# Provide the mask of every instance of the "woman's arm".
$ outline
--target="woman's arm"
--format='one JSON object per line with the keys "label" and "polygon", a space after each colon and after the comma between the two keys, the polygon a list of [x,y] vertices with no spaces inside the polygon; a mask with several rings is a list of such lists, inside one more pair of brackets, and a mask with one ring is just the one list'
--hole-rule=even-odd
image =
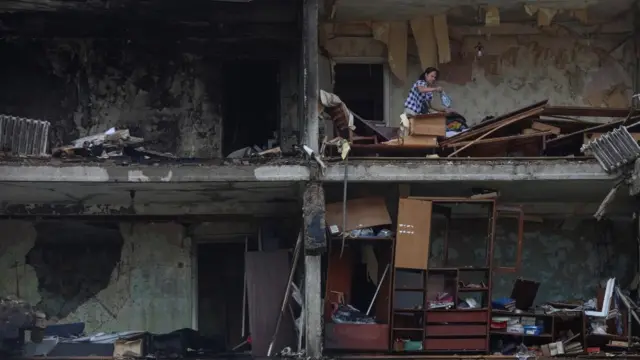
{"label": "woman's arm", "polygon": [[436,103],[435,105],[433,101],[427,101],[429,109],[436,110],[434,111],[441,112],[448,112],[448,110],[447,108]]}
{"label": "woman's arm", "polygon": [[442,91],[442,88],[440,87],[433,87],[421,86],[417,86],[418,91],[422,93],[434,92],[438,92]]}

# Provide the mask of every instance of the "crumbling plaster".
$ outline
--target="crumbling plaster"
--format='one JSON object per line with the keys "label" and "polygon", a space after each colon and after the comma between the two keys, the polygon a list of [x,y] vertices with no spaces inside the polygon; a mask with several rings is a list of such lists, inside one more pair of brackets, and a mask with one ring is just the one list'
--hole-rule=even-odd
{"label": "crumbling plaster", "polygon": [[[628,106],[631,94],[634,55],[630,41],[621,45],[624,35],[595,35],[578,37],[562,27],[554,27],[549,33],[536,35],[459,36],[451,39],[452,63],[436,65],[441,71],[440,83],[452,100],[452,108],[464,115],[470,125],[479,122],[486,116],[502,114],[543,99],[548,99],[552,105],[570,105],[624,107]],[[327,40],[323,45],[331,57],[385,58],[386,54],[385,45],[370,38],[341,36]],[[409,37],[408,77],[404,82],[393,76],[390,87],[391,99],[390,103],[391,125],[398,126],[399,114],[404,111],[404,103],[409,89],[422,70],[420,66],[414,39]],[[475,47],[482,44],[482,56],[478,57]]]}
{"label": "crumbling plaster", "polygon": [[[120,223],[119,230],[123,240],[119,261],[112,271],[108,285],[91,298],[82,303],[65,304],[74,309],[67,317],[51,320],[63,323],[85,321],[87,332],[103,332],[129,330],[146,330],[156,332],[166,332],[191,326],[193,297],[191,281],[192,273],[191,239],[185,236],[184,226],[174,223]],[[38,280],[35,269],[26,263],[26,256],[36,243],[36,229],[32,222],[11,220],[0,220],[0,232],[6,236],[0,241],[1,250],[0,255],[0,291],[4,294],[16,294],[33,304],[39,304],[47,296]],[[64,279],[58,279],[62,284]]]}

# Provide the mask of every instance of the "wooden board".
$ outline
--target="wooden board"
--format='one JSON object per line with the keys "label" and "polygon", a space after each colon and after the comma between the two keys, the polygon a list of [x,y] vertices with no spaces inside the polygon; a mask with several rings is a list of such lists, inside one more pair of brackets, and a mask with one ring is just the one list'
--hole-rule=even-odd
{"label": "wooden board", "polygon": [[349,303],[351,298],[353,267],[353,255],[350,247],[345,247],[342,257],[340,255],[341,246],[333,246],[328,259],[327,272],[324,312],[325,322],[331,322],[332,307],[330,303],[339,301],[338,296],[335,292],[339,292],[343,293],[345,302]]}
{"label": "wooden board", "polygon": [[384,146],[405,147],[410,148],[410,147],[418,149],[430,148],[434,148],[438,147],[437,136],[421,135],[416,135],[414,136],[406,136],[402,138],[394,139],[383,143]]}
{"label": "wooden board", "polygon": [[534,121],[532,124],[531,128],[542,132],[550,132],[556,135],[558,135],[561,133],[561,129],[558,127],[551,125],[539,122]]}
{"label": "wooden board", "polygon": [[[289,253],[287,250],[252,252],[246,252],[247,299],[248,303],[249,327],[252,340],[252,356],[266,356],[270,342],[274,332],[278,315],[281,309],[281,303],[286,287],[290,270],[289,259]],[[277,352],[287,346],[295,347],[296,339],[293,321],[289,312],[285,311],[274,348]]]}
{"label": "wooden board", "polygon": [[395,247],[395,268],[421,269],[426,270],[428,265],[428,261],[430,242],[431,223],[432,211],[432,202],[428,201],[411,199],[399,199],[398,224]]}
{"label": "wooden board", "polygon": [[335,227],[341,231],[347,231],[376,226],[392,224],[392,222],[386,206],[386,201],[384,197],[369,197],[364,198],[348,200],[346,205],[347,215],[346,229],[343,230],[343,203],[339,202],[326,204],[325,211],[325,221],[328,228]]}
{"label": "wooden board", "polygon": [[420,115],[410,118],[409,135],[421,135],[442,136],[446,136],[446,118],[445,114],[429,114],[427,115]]}

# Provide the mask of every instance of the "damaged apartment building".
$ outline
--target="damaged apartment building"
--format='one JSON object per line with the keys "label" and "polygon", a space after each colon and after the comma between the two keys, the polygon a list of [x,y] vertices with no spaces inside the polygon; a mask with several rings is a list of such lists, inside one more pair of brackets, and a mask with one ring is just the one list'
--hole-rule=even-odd
{"label": "damaged apartment building", "polygon": [[[640,330],[636,307],[640,286],[637,159],[640,155],[640,112],[636,110],[639,79],[638,8],[634,1],[505,1],[281,0],[105,1],[16,0],[0,3],[1,60],[0,105],[0,233],[0,315],[3,319],[1,356],[85,358],[200,358],[238,355],[364,358],[429,357],[603,356],[636,352]],[[441,111],[409,117],[404,100],[421,73],[430,66],[439,69],[434,100],[443,103]]]}

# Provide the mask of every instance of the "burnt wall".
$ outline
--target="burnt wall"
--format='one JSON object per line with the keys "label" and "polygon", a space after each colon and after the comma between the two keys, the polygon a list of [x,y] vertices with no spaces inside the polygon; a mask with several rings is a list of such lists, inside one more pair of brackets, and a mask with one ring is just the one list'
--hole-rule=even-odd
{"label": "burnt wall", "polygon": [[103,131],[114,126],[129,128],[135,136],[144,137],[149,143],[147,147],[157,151],[170,152],[187,157],[215,157],[219,155],[221,130],[220,89],[220,63],[199,55],[184,53],[171,41],[161,45],[121,39],[46,39],[13,38],[0,41],[0,51],[5,54],[0,61],[0,113],[52,121],[51,147],[60,146],[75,138]]}

